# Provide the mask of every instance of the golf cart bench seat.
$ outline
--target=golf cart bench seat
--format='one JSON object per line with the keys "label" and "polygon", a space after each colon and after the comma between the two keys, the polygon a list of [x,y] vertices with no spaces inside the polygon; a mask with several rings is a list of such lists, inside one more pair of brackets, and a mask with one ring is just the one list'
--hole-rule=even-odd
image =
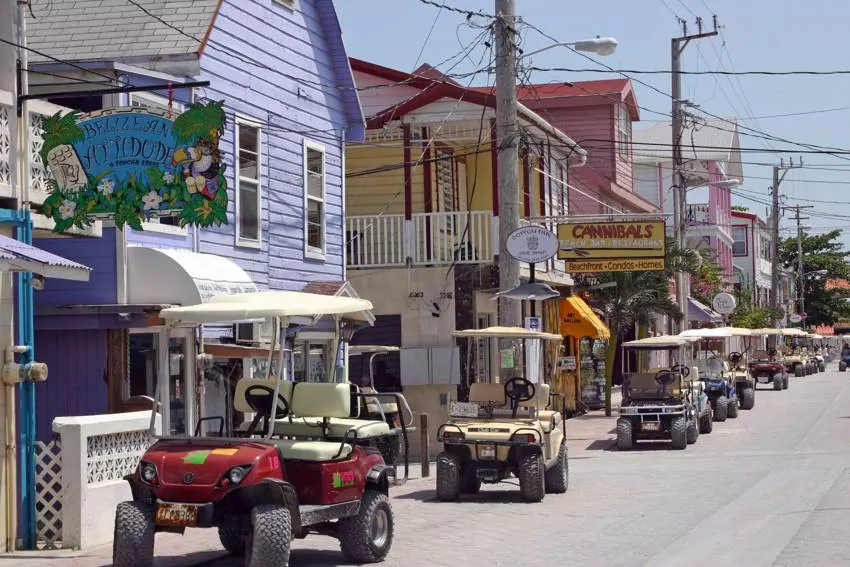
{"label": "golf cart bench seat", "polygon": [[[387,435],[391,434],[389,426],[384,422],[350,418],[351,406],[351,392],[348,384],[336,383],[302,383],[280,382],[277,417],[274,421],[274,435],[289,437],[328,438],[343,439],[347,434],[351,440]],[[234,406],[237,411],[248,413],[255,412],[248,402],[248,394],[273,396],[274,381],[262,379],[242,379],[237,383],[234,395]],[[243,424],[239,430],[247,429],[248,424]]]}
{"label": "golf cart bench seat", "polygon": [[[503,384],[493,383],[477,382],[471,384],[468,398],[468,402],[485,403],[492,403],[494,407],[493,417],[510,418],[512,414],[507,401]],[[538,407],[538,415],[544,433],[548,433],[562,421],[561,413],[545,409],[550,403],[550,386],[546,384],[535,384],[535,396],[530,400],[519,403],[520,411]]]}
{"label": "golf cart bench seat", "polygon": [[[377,398],[365,398],[365,403],[368,413],[377,414],[381,411],[385,413],[399,413],[397,402],[390,402],[382,401]],[[360,394],[374,394],[378,392],[370,387],[359,387],[358,390]]]}
{"label": "golf cart bench seat", "polygon": [[728,372],[729,370],[728,364],[723,360],[714,358],[716,359],[702,359],[697,361],[697,367],[700,377],[720,377],[724,372]]}
{"label": "golf cart bench seat", "polygon": [[675,379],[670,383],[665,386],[657,382],[655,378],[659,374],[667,373],[669,378],[673,378],[674,374],[667,369],[660,369],[656,372],[648,372],[634,373],[627,375],[624,381],[624,386],[628,386],[628,393],[629,397],[637,399],[644,398],[656,398],[663,395],[670,397],[680,397],[682,394],[682,385],[678,379]]}
{"label": "golf cart bench seat", "polygon": [[344,459],[350,456],[353,449],[351,445],[347,443],[343,445],[339,442],[327,441],[311,441],[287,439],[272,439],[271,442],[280,450],[283,460],[295,460],[321,462]]}

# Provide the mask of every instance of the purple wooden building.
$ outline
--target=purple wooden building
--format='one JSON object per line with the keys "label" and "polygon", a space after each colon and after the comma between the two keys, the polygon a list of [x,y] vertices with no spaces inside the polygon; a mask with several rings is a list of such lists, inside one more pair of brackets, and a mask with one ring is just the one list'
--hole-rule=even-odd
{"label": "purple wooden building", "polygon": [[[38,436],[50,439],[52,418],[61,415],[82,415],[141,409],[157,389],[165,399],[164,426],[175,433],[190,432],[198,411],[196,394],[206,390],[206,405],[219,403],[215,368],[201,389],[195,366],[198,340],[257,340],[259,326],[227,326],[173,331],[167,339],[157,311],[167,305],[200,303],[215,293],[265,289],[301,290],[310,281],[345,281],[343,232],[344,190],[344,143],[363,140],[365,125],[332,0],[199,0],[189,3],[148,3],[146,12],[129,2],[98,10],[99,0],[62,0],[28,23],[29,47],[75,66],[34,55],[29,66],[42,74],[34,91],[51,89],[50,82],[82,81],[80,97],[50,101],[85,113],[111,107],[138,106],[160,108],[179,114],[187,103],[223,100],[227,121],[220,143],[229,190],[227,224],[208,229],[182,228],[173,216],[148,220],[141,231],[118,229],[104,221],[96,237],[38,232],[36,245],[94,269],[89,282],[52,281],[36,295],[36,345],[40,358],[51,366],[51,379],[37,386]],[[144,85],[173,83],[178,89],[90,97],[82,89],[124,84]],[[210,87],[180,90],[179,83],[209,79]],[[168,369],[157,369],[158,353],[169,349]],[[315,352],[315,345],[308,344],[304,356]]]}

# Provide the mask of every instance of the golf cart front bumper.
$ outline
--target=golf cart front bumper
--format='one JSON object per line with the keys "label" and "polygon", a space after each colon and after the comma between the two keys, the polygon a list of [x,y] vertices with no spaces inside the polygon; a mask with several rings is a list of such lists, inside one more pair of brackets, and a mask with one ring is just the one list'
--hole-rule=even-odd
{"label": "golf cart front bumper", "polygon": [[[462,447],[469,451],[468,459],[472,461],[508,461],[511,451],[518,447],[528,448],[537,451],[542,451],[543,445],[543,439],[540,431],[531,427],[524,427],[514,430],[508,439],[493,437],[503,432],[497,427],[481,427],[477,429],[488,429],[493,431],[478,431],[472,432],[485,434],[472,437],[460,427],[454,424],[444,424],[439,427],[437,433],[438,442],[443,443],[447,449]],[[509,429],[503,433],[509,433]]]}
{"label": "golf cart front bumper", "polygon": [[643,438],[666,438],[669,434],[670,426],[674,417],[684,416],[688,419],[692,419],[695,410],[692,406],[683,404],[660,405],[655,404],[651,405],[638,405],[620,406],[619,411],[620,416],[631,420],[634,428],[635,434]]}

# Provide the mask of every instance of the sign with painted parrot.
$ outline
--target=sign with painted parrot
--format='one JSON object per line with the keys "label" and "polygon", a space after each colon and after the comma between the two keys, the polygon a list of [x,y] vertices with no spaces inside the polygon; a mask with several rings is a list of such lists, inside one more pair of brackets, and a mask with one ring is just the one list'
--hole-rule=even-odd
{"label": "sign with painted parrot", "polygon": [[83,228],[99,218],[111,218],[120,230],[126,225],[141,231],[143,221],[155,216],[179,216],[180,225],[213,226],[227,223],[227,184],[224,174],[226,167],[218,144],[226,124],[223,102],[191,104],[186,111],[173,118],[167,110],[133,107],[110,108],[90,113],[59,113],[43,120],[44,135],[40,156],[52,175],[48,196],[43,205],[43,213],[54,220],[56,233],[74,226]]}

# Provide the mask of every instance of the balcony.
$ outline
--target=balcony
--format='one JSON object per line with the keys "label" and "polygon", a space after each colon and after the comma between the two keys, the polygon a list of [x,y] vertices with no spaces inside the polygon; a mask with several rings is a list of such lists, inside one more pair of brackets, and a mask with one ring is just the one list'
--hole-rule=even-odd
{"label": "balcony", "polygon": [[703,226],[711,224],[710,208],[708,203],[696,203],[694,204],[688,204],[687,207],[685,222],[689,225]]}
{"label": "balcony", "polygon": [[[347,265],[349,269],[359,269],[487,264],[492,264],[498,253],[498,224],[491,211],[417,213],[407,222],[402,214],[383,214],[351,216],[346,217],[346,249]],[[557,284],[570,285],[572,280],[565,271],[563,261],[551,260],[534,266],[536,275]],[[528,277],[528,267],[524,264],[521,268],[521,277]],[[555,230],[554,223],[549,229]]]}

